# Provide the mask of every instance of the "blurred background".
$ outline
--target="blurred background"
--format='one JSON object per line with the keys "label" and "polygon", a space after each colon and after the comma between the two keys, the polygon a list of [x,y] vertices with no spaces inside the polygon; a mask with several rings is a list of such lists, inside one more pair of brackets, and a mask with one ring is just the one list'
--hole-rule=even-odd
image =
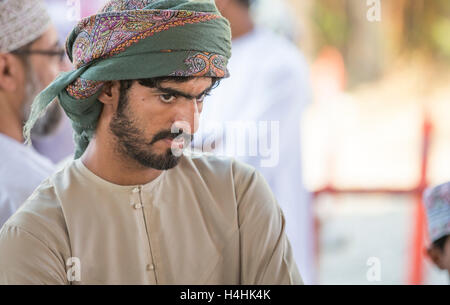
{"label": "blurred background", "polygon": [[[394,1],[338,0],[255,0],[252,7],[253,16],[257,23],[286,37],[296,44],[308,61],[313,97],[302,118],[302,160],[306,187],[311,193],[315,227],[315,264],[317,284],[447,284],[447,275],[432,265],[423,252],[427,244],[426,221],[421,201],[423,188],[450,180],[450,0],[398,0]],[[94,0],[47,0],[50,11],[59,30],[62,42],[79,18],[95,13],[104,1]],[[367,275],[374,260],[379,264],[381,275],[378,281],[370,281]],[[68,121],[59,133],[71,130]],[[60,158],[55,150],[54,162]]]}
{"label": "blurred background", "polygon": [[309,190],[313,192],[317,231],[317,265],[319,272],[318,283],[336,283],[367,284],[368,259],[372,257],[379,259],[381,274],[380,284],[447,284],[447,275],[434,268],[423,254],[423,248],[427,245],[426,222],[421,202],[421,195],[425,187],[450,180],[450,80],[449,75],[450,53],[450,2],[444,0],[422,1],[379,1],[380,13],[376,17],[376,1],[334,0],[285,2],[295,11],[297,23],[297,43],[309,59],[314,99],[304,116],[302,124],[304,147],[303,158],[305,181]]}

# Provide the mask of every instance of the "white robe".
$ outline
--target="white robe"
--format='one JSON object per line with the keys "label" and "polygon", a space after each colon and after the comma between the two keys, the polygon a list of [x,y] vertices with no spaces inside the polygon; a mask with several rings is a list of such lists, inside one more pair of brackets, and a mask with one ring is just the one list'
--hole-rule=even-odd
{"label": "white robe", "polygon": [[53,172],[54,166],[51,161],[40,155],[31,147],[29,147],[5,135],[0,134],[0,228],[4,223],[25,201],[31,194],[37,186]]}

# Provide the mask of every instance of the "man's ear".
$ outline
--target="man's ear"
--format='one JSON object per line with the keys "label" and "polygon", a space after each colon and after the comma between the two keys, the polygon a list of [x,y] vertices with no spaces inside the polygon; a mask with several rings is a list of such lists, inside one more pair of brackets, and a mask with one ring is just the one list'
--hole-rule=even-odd
{"label": "man's ear", "polygon": [[11,92],[13,92],[17,89],[21,71],[22,68],[22,74],[24,74],[23,68],[21,63],[19,59],[8,53],[0,53],[0,89]]}
{"label": "man's ear", "polygon": [[442,263],[442,259],[443,253],[440,249],[433,246],[431,246],[427,251],[428,255],[436,266],[437,266],[441,269],[444,269],[444,267]]}
{"label": "man's ear", "polygon": [[99,95],[98,100],[103,103],[105,107],[111,107],[111,108],[114,112],[117,108],[120,95],[120,82],[118,81],[110,81],[108,82],[107,82],[103,85],[101,94]]}

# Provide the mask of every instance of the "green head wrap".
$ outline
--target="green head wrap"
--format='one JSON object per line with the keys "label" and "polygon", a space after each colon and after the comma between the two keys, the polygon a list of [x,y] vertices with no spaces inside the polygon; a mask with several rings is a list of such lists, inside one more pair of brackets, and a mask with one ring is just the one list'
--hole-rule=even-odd
{"label": "green head wrap", "polygon": [[25,139],[29,143],[31,129],[38,118],[44,113],[47,106],[57,97],[62,107],[72,122],[76,147],[75,159],[82,155],[94,134],[103,105],[97,98],[105,81],[149,78],[167,76],[185,76],[228,77],[228,72],[226,67],[231,54],[231,34],[228,21],[221,16],[213,0],[110,0],[98,14],[82,19],[69,35],[66,44],[66,52],[77,70],[63,73],[43,91],[37,96],[32,106],[31,115],[24,128]]}

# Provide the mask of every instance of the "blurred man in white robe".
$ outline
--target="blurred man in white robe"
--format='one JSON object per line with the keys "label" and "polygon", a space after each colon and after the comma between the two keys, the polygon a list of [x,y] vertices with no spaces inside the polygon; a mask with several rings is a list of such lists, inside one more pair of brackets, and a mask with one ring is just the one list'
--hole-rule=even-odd
{"label": "blurred man in white robe", "polygon": [[[33,148],[23,144],[24,140],[22,132],[24,122],[28,119],[31,109],[31,105],[36,95],[54,79],[60,71],[62,60],[65,55],[59,44],[56,29],[52,24],[42,1],[22,0],[2,0],[0,4],[0,160],[0,227],[14,213],[40,183],[53,172],[54,166],[51,161],[37,153]],[[57,103],[53,103],[46,114],[38,122],[33,130],[33,134],[38,136],[52,133],[57,127],[62,116],[62,112]]]}
{"label": "blurred man in white robe", "polygon": [[195,147],[221,155],[233,156],[255,167],[264,175],[286,216],[287,231],[298,267],[306,284],[315,283],[313,216],[309,196],[303,185],[302,178],[300,136],[300,121],[302,113],[309,100],[308,67],[301,53],[291,42],[266,29],[254,25],[249,10],[250,0],[215,0],[220,12],[231,22],[232,36],[232,57],[229,64],[231,78],[223,80],[214,93],[205,103],[200,124],[202,139],[196,138]]}

